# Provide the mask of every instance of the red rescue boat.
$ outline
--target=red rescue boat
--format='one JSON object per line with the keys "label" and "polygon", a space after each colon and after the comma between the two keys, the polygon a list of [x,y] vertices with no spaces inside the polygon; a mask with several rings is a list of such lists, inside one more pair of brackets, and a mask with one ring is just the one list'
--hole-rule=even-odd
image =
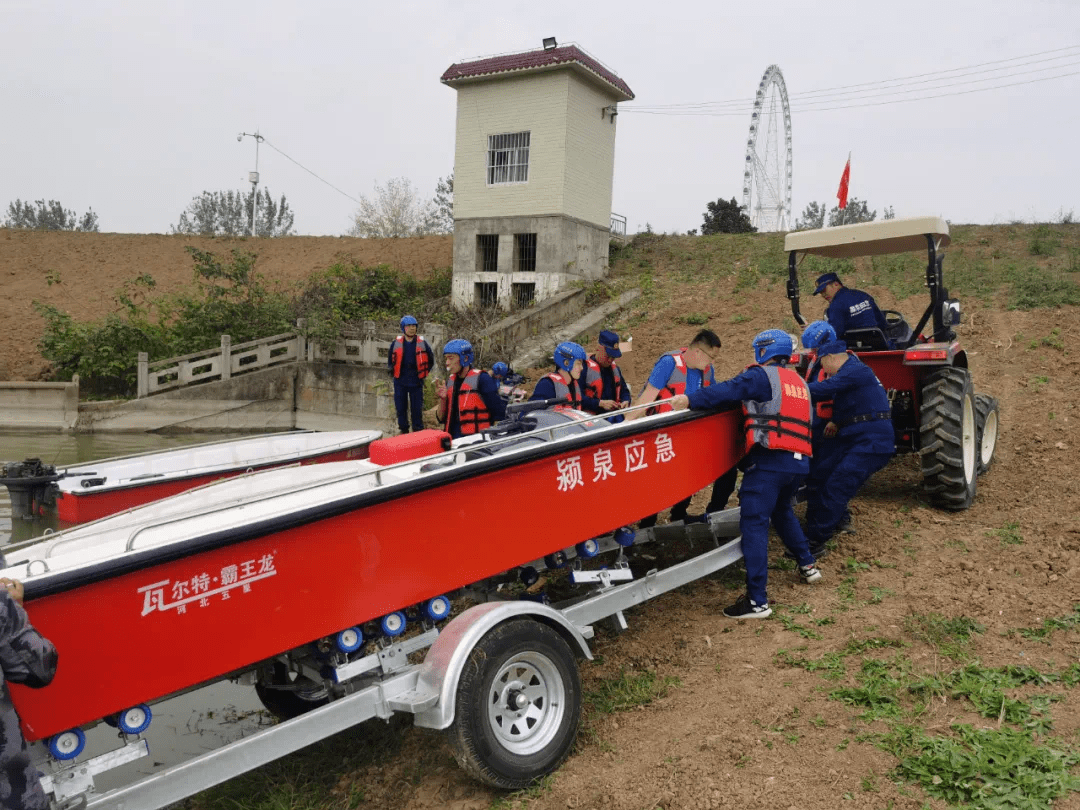
{"label": "red rescue boat", "polygon": [[[252,669],[275,656],[451,592],[636,521],[708,485],[742,457],[741,416],[737,411],[667,413],[614,425],[575,411],[542,411],[525,417],[531,433],[503,425],[450,444],[448,435],[432,430],[374,442],[370,459],[266,472],[215,484],[10,549],[3,575],[24,580],[31,622],[60,650],[60,668],[51,686],[40,690],[10,687],[28,741],[82,726],[220,677]],[[512,533],[486,519],[493,509],[504,515],[509,508],[521,516],[521,529]]]}
{"label": "red rescue boat", "polygon": [[251,472],[296,464],[311,464],[367,458],[369,444],[383,435],[379,430],[321,432],[311,431],[287,432],[213,442],[90,462],[62,468],[46,467],[37,459],[6,465],[4,476],[0,480],[9,487],[14,515],[30,517],[53,507],[61,521],[73,524],[89,522],[215,481]]}

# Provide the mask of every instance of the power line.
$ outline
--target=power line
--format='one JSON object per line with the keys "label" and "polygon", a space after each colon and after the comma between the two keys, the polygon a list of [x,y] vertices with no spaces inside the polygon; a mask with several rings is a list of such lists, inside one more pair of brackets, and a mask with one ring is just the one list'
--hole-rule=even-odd
{"label": "power line", "polygon": [[[811,96],[837,96],[865,94],[872,89],[889,91],[875,95],[887,95],[891,92],[917,92],[912,90],[900,90],[905,86],[937,83],[944,87],[981,81],[988,81],[1070,66],[1075,63],[1051,65],[1030,71],[1014,72],[1004,76],[989,77],[961,82],[953,81],[965,76],[1016,70],[1022,67],[1073,58],[1080,54],[1080,46],[1070,46],[1062,48],[972,65],[895,78],[807,91],[790,95],[791,102],[826,103],[848,99],[812,99]],[[754,98],[744,98],[721,101],[680,103],[655,105],[623,105],[620,109],[626,112],[647,112],[660,113],[664,111],[679,112],[697,109],[731,107],[737,105],[742,111],[749,111],[754,103]],[[1048,54],[1058,54],[1044,59],[1034,59]],[[994,65],[1005,65],[1001,67],[988,67]],[[1006,65],[1009,61],[1017,64]]]}
{"label": "power line", "polygon": [[263,142],[268,146],[299,167],[320,181],[354,202],[362,205],[361,201],[350,195],[328,181],[324,179],[311,170],[304,166],[263,137]]}
{"label": "power line", "polygon": [[[915,98],[894,99],[885,101],[856,103],[830,107],[792,109],[790,113],[829,111],[914,102],[946,97],[964,95],[1036,83],[1073,76],[1080,75],[1080,70],[1067,73],[986,87],[922,96]],[[620,108],[620,111],[657,115],[705,116],[716,117],[734,116],[743,117],[753,109],[749,108],[743,110],[714,112],[702,110],[694,111],[668,110],[651,110],[627,108]]]}

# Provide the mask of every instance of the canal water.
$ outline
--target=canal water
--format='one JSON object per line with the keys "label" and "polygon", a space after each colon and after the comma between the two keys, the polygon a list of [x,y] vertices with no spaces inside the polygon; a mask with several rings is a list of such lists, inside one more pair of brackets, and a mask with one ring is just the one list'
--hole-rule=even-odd
{"label": "canal water", "polygon": [[[113,789],[241,738],[272,722],[259,701],[252,686],[243,686],[230,682],[220,682],[153,705],[153,722],[144,736],[149,742],[150,755],[95,778],[99,791]],[[229,433],[161,435],[147,433],[119,434],[70,434],[51,432],[47,433],[0,433],[0,464],[39,457],[45,464],[61,466],[230,438]],[[53,516],[28,520],[13,517],[7,489],[0,485],[0,547],[43,535],[46,531],[64,528]],[[103,723],[87,731],[87,748],[80,760],[118,748],[121,744],[116,731]],[[191,650],[177,650],[177,655],[191,655]],[[60,667],[65,660],[60,649]],[[133,673],[139,665],[133,661]]]}

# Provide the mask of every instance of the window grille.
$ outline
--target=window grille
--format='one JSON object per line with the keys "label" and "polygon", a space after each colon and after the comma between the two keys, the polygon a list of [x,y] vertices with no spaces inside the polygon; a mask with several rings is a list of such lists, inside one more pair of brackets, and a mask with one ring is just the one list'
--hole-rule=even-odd
{"label": "window grille", "polygon": [[528,172],[530,141],[530,132],[521,132],[493,135],[489,135],[488,158],[488,185],[511,183],[523,183],[528,181]]}
{"label": "window grille", "polygon": [[477,235],[477,268],[479,272],[496,272],[498,268],[498,248],[499,236],[497,235]]}
{"label": "window grille", "polygon": [[517,308],[525,308],[531,305],[535,299],[535,284],[531,283],[514,283],[512,286],[512,294],[514,303]]}
{"label": "window grille", "polygon": [[494,282],[483,282],[475,284],[475,302],[478,306],[485,307],[496,306],[498,302],[498,285]]}
{"label": "window grille", "polygon": [[516,234],[517,259],[516,264],[518,272],[534,272],[536,269],[536,258],[537,236],[534,232],[524,234]]}

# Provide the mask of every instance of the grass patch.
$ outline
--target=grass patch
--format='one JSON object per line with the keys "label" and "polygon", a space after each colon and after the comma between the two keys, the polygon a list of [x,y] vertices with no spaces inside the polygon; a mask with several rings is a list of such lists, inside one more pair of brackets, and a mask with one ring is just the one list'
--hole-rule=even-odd
{"label": "grass patch", "polygon": [[1057,630],[1067,630],[1075,628],[1080,622],[1080,604],[1078,604],[1072,613],[1059,618],[1051,618],[1045,619],[1039,628],[1019,628],[1016,632],[1027,639],[1043,641],[1049,643],[1049,636]]}
{"label": "grass patch", "polygon": [[618,677],[601,681],[596,688],[584,693],[585,704],[600,714],[609,714],[651,704],[654,700],[665,697],[673,687],[681,685],[680,679],[673,676],[661,677],[650,671],[630,673],[623,670]]}
{"label": "grass patch", "polygon": [[1019,523],[1015,522],[1009,522],[999,529],[995,529],[985,532],[987,536],[992,538],[997,537],[1001,546],[1015,545],[1019,545],[1023,543],[1023,538],[1019,531]]}

